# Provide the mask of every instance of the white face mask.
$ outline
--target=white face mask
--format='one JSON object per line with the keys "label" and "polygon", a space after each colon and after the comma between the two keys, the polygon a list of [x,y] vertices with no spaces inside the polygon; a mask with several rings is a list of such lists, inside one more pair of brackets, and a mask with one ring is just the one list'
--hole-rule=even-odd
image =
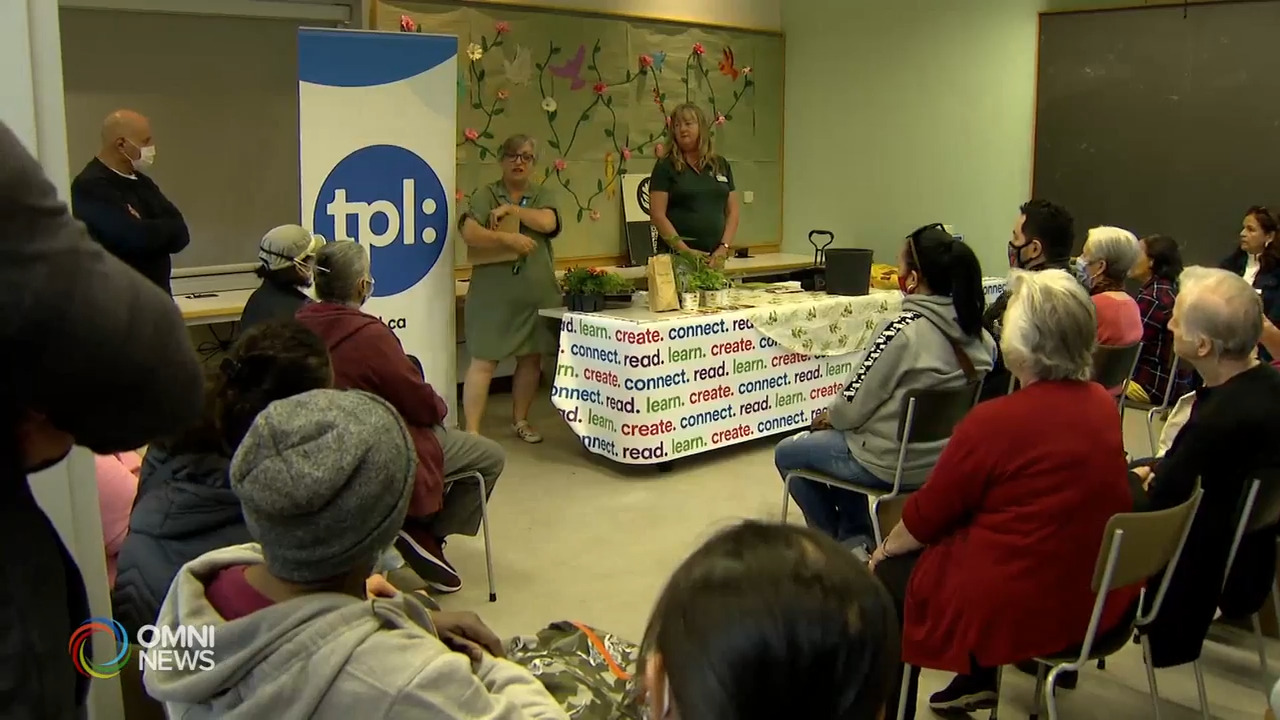
{"label": "white face mask", "polygon": [[156,153],[155,145],[139,146],[131,141],[127,141],[139,149],[139,157],[136,159],[130,159],[131,164],[136,171],[141,171],[149,168],[153,165]]}

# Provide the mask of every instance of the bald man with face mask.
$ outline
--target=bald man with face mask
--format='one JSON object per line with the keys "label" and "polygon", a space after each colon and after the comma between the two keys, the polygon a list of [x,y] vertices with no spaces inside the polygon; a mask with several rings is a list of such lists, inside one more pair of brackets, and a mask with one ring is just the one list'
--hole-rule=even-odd
{"label": "bald man with face mask", "polygon": [[162,288],[170,293],[171,256],[183,250],[190,242],[188,229],[181,213],[164,195],[153,180],[144,173],[154,162],[156,153],[150,122],[145,116],[130,110],[118,110],[105,117],[101,130],[101,145],[97,154],[75,178],[70,189],[74,216],[85,224],[93,238],[109,251]]}

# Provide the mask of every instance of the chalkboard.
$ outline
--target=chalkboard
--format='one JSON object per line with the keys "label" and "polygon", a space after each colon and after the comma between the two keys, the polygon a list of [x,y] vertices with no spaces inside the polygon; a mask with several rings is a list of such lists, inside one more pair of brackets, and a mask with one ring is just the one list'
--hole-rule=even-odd
{"label": "chalkboard", "polygon": [[1087,228],[1103,224],[1124,226],[1141,236],[1160,232],[1180,240],[1187,264],[1215,264],[1237,247],[1242,219],[1249,205],[1270,203],[1275,211],[1280,205],[1280,1],[1254,1],[1041,15],[1033,194],[1065,205],[1075,215],[1079,248]]}

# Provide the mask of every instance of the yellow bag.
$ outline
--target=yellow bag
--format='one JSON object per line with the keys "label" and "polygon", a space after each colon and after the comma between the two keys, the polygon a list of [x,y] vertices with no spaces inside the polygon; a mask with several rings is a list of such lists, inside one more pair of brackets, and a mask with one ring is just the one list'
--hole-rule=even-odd
{"label": "yellow bag", "polygon": [[871,270],[871,287],[875,289],[886,290],[891,290],[898,289],[898,274],[896,266],[883,263],[873,263]]}

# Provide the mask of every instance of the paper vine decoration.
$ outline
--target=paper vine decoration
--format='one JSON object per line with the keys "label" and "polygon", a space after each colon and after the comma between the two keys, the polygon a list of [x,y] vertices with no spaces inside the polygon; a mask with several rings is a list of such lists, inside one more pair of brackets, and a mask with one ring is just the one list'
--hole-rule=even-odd
{"label": "paper vine decoration", "polygon": [[[557,155],[544,169],[543,182],[554,180],[575,201],[577,222],[587,218],[598,221],[600,213],[593,205],[603,196],[610,200],[616,196],[618,180],[634,157],[650,151],[659,158],[667,152],[668,93],[662,88],[668,56],[664,51],[638,55],[634,69],[626,69],[622,79],[607,80],[599,66],[600,41],[597,37],[589,51],[585,44],[578,45],[570,59],[562,59],[563,47],[551,40],[541,61],[535,63],[529,49],[517,43],[511,57],[500,51],[513,31],[510,22],[496,21],[491,34],[485,34],[465,47],[466,68],[459,74],[459,97],[485,116],[483,127],[462,127],[458,146],[474,146],[481,160],[499,156],[493,128],[496,119],[504,114],[512,93],[522,91],[535,83],[550,136],[546,143]],[[694,84],[701,83],[707,94],[713,131],[734,119],[734,111],[755,85],[751,67],[738,67],[731,47],[723,47],[715,70],[733,85],[732,102],[721,107],[706,58],[707,48],[700,42],[691,46],[678,81],[684,86],[684,102],[691,101]],[[609,114],[609,124],[601,129],[613,148],[604,155],[602,172],[593,189],[577,189],[566,174],[568,157],[583,127],[593,114],[602,110]],[[621,138],[612,93],[633,85],[650,90],[655,111],[652,131],[638,130]],[[561,130],[560,103],[556,100],[557,81],[562,92],[591,91],[593,101],[576,117],[571,129]],[[492,93],[485,91],[491,77],[485,66],[496,55],[501,58],[501,75],[505,85]],[[421,28],[409,15],[401,16],[400,31],[421,33]]]}

